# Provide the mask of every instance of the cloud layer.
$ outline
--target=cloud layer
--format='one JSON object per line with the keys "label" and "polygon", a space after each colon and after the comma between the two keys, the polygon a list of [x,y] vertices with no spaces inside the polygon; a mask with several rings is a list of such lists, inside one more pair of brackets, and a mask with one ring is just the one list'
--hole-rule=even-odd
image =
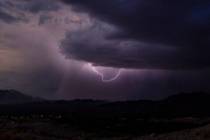
{"label": "cloud layer", "polygon": [[[209,68],[210,64],[209,62],[210,42],[210,21],[207,16],[210,15],[210,4],[207,0],[199,1],[180,1],[182,0],[168,2],[164,0],[158,1],[152,0],[148,1],[144,0],[134,0],[130,1],[126,0],[99,1],[95,0],[63,0],[64,2],[75,6],[75,11],[80,12],[88,12],[91,17],[102,22],[100,23],[95,23],[88,29],[75,32],[67,33],[66,38],[63,42],[62,46],[66,55],[78,60],[89,61],[97,65],[114,67],[156,69],[190,69]],[[115,25],[111,29],[103,24]],[[115,28],[119,31],[109,31]]]}
{"label": "cloud layer", "polygon": [[[121,100],[145,98],[156,99],[175,93],[183,91],[189,92],[194,91],[210,91],[209,83],[210,81],[209,62],[210,58],[209,53],[209,27],[210,5],[207,0],[195,0],[191,1],[187,0],[173,0],[169,2],[165,0],[161,0],[157,1],[153,0],[0,0],[0,88],[9,88],[16,89],[31,95],[44,97],[52,99],[62,99],[89,98],[98,99]],[[91,69],[90,65],[104,74],[106,79],[115,75],[119,68],[123,68],[120,76],[117,80],[107,83],[102,82],[100,76],[95,73]]]}

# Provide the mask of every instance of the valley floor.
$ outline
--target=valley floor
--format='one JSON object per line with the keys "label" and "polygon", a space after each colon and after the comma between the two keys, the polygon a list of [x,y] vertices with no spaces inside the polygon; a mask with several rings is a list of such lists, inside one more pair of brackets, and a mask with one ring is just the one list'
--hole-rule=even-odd
{"label": "valley floor", "polygon": [[53,122],[50,120],[42,120],[38,121],[38,120],[34,121],[30,120],[25,120],[21,119],[23,120],[1,120],[0,125],[0,140],[210,140],[210,125],[208,124],[201,126],[197,128],[193,128],[185,129],[173,132],[158,134],[153,133],[145,135],[146,136],[139,136],[129,135],[101,137],[99,136],[97,130],[94,132],[89,132],[79,131],[78,129],[72,128],[68,125],[64,123],[60,124]]}

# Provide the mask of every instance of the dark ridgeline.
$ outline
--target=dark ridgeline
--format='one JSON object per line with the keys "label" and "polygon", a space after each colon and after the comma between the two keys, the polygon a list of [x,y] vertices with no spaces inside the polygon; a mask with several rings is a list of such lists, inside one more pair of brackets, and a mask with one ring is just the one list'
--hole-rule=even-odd
{"label": "dark ridgeline", "polygon": [[[23,93],[13,90],[0,90],[0,109],[1,113],[7,112],[7,111],[12,113],[14,111],[18,113],[29,113],[27,112],[34,113],[63,113],[82,112],[80,113],[87,112],[101,113],[128,114],[138,114],[143,116],[168,117],[176,117],[183,116],[181,117],[192,116],[198,117],[201,116],[210,116],[210,112],[208,108],[210,105],[210,94],[201,92],[199,93],[182,93],[170,96],[167,98],[162,100],[156,101],[149,100],[127,101],[112,102],[99,100],[73,100],[69,101],[61,100],[55,101],[57,100],[47,100],[22,94]],[[5,107],[3,112],[1,106]]]}
{"label": "dark ridgeline", "polygon": [[[133,101],[110,102],[106,101],[86,100],[59,101],[45,100],[38,98],[34,98],[13,90],[2,90],[0,93],[0,116],[7,116],[10,120],[10,116],[19,116],[30,116],[32,121],[39,121],[44,118],[49,121],[60,124],[68,124],[72,127],[80,130],[93,133],[98,132],[97,135],[107,136],[112,135],[120,135],[124,134],[139,135],[143,135],[153,133],[162,133],[191,128],[198,127],[209,123],[209,119],[202,119],[210,117],[210,112],[208,108],[210,105],[210,94],[206,93],[182,93],[174,95],[162,100],[156,101],[145,100]],[[31,116],[41,116],[41,118],[34,118]]]}
{"label": "dark ridgeline", "polygon": [[42,101],[43,99],[36,97],[32,97],[24,94],[18,91],[14,90],[0,90],[0,105],[3,104],[20,104],[24,103],[37,102]]}

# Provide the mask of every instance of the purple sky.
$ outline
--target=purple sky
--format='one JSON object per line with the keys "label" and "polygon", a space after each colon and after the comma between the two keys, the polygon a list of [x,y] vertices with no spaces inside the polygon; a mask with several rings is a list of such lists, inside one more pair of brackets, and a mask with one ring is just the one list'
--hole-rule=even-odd
{"label": "purple sky", "polygon": [[105,0],[103,1],[93,0],[6,0],[0,0],[0,89],[15,89],[30,95],[43,97],[50,99],[100,99],[115,100],[148,99],[159,99],[179,92],[210,91],[209,82],[210,84],[210,54],[210,21],[208,18],[210,14],[210,4],[207,0],[197,1],[191,5],[189,0],[174,0],[170,3],[163,0],[158,1],[152,0]]}

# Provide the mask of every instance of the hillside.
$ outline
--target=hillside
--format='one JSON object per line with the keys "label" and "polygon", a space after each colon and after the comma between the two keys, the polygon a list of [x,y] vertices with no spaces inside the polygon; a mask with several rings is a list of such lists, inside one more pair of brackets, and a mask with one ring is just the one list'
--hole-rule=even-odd
{"label": "hillside", "polygon": [[41,98],[37,98],[26,95],[18,91],[14,90],[0,90],[0,104],[20,104],[32,102],[37,102],[42,100]]}

